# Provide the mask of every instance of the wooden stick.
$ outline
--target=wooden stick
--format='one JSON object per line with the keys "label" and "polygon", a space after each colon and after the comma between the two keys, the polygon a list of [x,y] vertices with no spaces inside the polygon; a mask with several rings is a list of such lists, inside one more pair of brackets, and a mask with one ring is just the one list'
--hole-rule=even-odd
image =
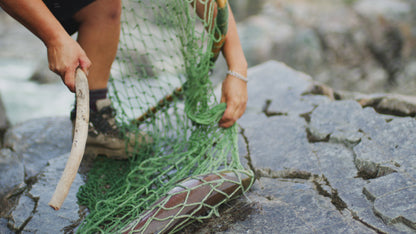
{"label": "wooden stick", "polygon": [[85,74],[81,69],[77,69],[76,72],[75,83],[76,81],[76,116],[74,133],[72,146],[70,155],[62,175],[53,195],[48,205],[57,210],[59,210],[67,195],[76,175],[83,156],[88,133],[89,113],[89,93],[88,82],[87,78]]}

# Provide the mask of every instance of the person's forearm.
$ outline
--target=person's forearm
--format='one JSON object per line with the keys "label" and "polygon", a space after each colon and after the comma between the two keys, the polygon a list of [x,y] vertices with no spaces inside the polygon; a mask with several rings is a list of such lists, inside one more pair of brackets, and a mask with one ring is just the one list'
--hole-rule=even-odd
{"label": "person's forearm", "polygon": [[247,75],[247,69],[248,65],[245,57],[238,34],[237,29],[236,23],[232,12],[230,6],[229,8],[228,30],[222,50],[223,54],[225,58],[229,69],[238,73],[246,77]]}
{"label": "person's forearm", "polygon": [[65,30],[62,26],[45,5],[42,0],[0,0],[0,5],[5,11],[22,24],[43,41],[45,45],[59,41],[63,37],[68,35]]}

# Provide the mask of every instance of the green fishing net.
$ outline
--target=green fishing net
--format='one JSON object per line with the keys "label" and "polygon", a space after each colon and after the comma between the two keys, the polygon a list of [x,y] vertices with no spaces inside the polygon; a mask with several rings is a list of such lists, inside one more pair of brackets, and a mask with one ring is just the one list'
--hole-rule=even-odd
{"label": "green fishing net", "polygon": [[126,140],[126,150],[131,159],[122,161],[98,157],[88,175],[87,181],[77,194],[80,204],[88,207],[89,213],[77,231],[83,233],[176,232],[191,221],[202,220],[218,214],[218,206],[248,189],[253,181],[253,173],[241,165],[238,152],[238,125],[226,129],[218,127],[218,123],[227,105],[219,102],[210,79],[210,74],[227,30],[228,10],[227,1],[194,0],[131,0],[123,2],[122,28],[118,54],[112,70],[111,89],[111,99],[118,112],[117,120]]}

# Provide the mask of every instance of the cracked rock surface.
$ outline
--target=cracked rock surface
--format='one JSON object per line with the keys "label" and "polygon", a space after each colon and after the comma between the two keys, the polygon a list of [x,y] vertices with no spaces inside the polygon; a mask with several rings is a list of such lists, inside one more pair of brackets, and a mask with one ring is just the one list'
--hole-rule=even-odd
{"label": "cracked rock surface", "polygon": [[[333,101],[330,97],[311,94],[310,89],[314,85],[310,78],[297,72],[280,63],[271,61],[251,69],[250,74],[248,110],[239,123],[247,140],[239,145],[247,144],[247,155],[249,164],[259,177],[258,183],[247,196],[253,202],[258,202],[260,206],[269,207],[271,201],[289,206],[290,212],[271,211],[267,208],[249,218],[253,220],[269,215],[274,218],[267,225],[275,232],[298,232],[337,233],[341,230],[348,233],[411,233],[416,231],[416,195],[416,145],[414,141],[416,134],[416,122],[415,118],[391,116],[379,114],[371,107],[363,108],[358,102],[351,100],[341,100]],[[258,106],[262,103],[268,106],[267,111],[259,111]],[[229,231],[238,230],[240,223],[235,228],[231,226]],[[286,115],[267,115],[282,112]]]}
{"label": "cracked rock surface", "polygon": [[216,232],[230,233],[414,233],[416,221],[416,143],[416,122],[414,118],[379,114],[371,107],[363,107],[355,100],[335,100],[333,91],[322,91],[325,87],[319,87],[324,95],[314,95],[317,85],[311,78],[288,67],[281,63],[271,61],[249,69],[249,99],[246,113],[239,122],[241,128],[240,151],[242,162],[255,171],[258,179],[252,189],[239,201],[255,205],[242,221],[238,220],[225,226],[221,222],[222,217],[214,218],[197,230],[204,233]]}
{"label": "cracked rock surface", "polygon": [[[239,145],[242,163],[256,173],[257,179],[251,190],[242,197],[223,206],[220,211],[221,216],[212,218],[206,222],[194,224],[185,229],[185,233],[380,233],[416,233],[416,143],[416,122],[415,118],[379,114],[372,108],[353,100],[334,100],[334,95],[318,95],[316,91],[317,84],[309,76],[294,70],[279,62],[271,61],[249,69],[249,99],[246,113],[239,121],[240,128]],[[55,185],[61,174],[69,152],[71,126],[67,118],[48,118],[28,122],[10,129],[5,135],[5,147],[0,152],[0,185],[3,191],[1,203],[0,233],[72,233],[82,221],[87,211],[78,205],[74,194],[83,183],[82,177],[78,175],[62,208],[57,212],[46,206]]]}

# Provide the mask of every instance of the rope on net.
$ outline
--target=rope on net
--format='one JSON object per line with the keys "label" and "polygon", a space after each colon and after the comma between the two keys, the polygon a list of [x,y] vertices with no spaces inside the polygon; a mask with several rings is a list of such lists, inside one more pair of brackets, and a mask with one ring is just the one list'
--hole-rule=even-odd
{"label": "rope on net", "polygon": [[77,231],[81,233],[133,233],[176,232],[192,221],[205,219],[218,214],[217,207],[248,190],[253,182],[253,172],[244,168],[240,161],[238,150],[238,130],[237,125],[226,129],[218,127],[218,122],[225,110],[226,104],[220,103],[214,93],[214,89],[209,74],[219,53],[227,31],[228,5],[226,0],[129,0],[123,2],[122,30],[117,58],[113,67],[111,83],[111,99],[118,112],[118,122],[124,132],[127,153],[131,156],[127,162],[98,157],[88,175],[88,180],[77,194],[80,204],[87,206],[90,212]]}

